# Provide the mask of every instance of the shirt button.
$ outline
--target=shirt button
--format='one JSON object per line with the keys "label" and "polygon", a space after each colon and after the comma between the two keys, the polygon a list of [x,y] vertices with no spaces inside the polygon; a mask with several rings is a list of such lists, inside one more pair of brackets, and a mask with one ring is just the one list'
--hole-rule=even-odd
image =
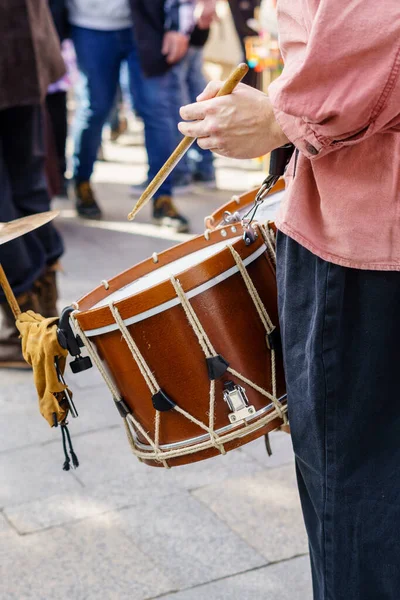
{"label": "shirt button", "polygon": [[316,155],[318,155],[319,151],[311,144],[308,142],[306,142],[306,146],[305,146],[308,153],[315,156]]}

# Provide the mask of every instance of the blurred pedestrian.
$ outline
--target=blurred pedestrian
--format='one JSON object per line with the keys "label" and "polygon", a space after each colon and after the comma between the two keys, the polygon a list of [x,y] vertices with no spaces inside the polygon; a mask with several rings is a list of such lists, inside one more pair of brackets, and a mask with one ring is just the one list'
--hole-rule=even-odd
{"label": "blurred pedestrian", "polygon": [[[133,104],[144,121],[145,141],[149,166],[148,178],[152,179],[172,152],[175,140],[174,122],[168,89],[171,65],[179,61],[187,51],[190,33],[193,27],[194,0],[155,0],[148,2],[141,0],[93,0],[90,4],[85,0],[68,0],[69,18],[81,76],[79,93],[80,99],[75,124],[74,174],[77,212],[80,216],[88,218],[101,218],[101,212],[90,183],[97,152],[101,142],[102,128],[108,117],[116,95],[121,63],[127,60]],[[160,225],[168,225],[180,231],[188,230],[188,222],[177,210],[172,201],[172,187],[170,177],[161,187],[155,196],[153,207],[153,221]],[[135,189],[139,194],[144,185]]]}
{"label": "blurred pedestrian", "polygon": [[[260,7],[261,3],[261,0],[228,0],[235,26],[243,51],[243,55],[246,56],[245,43],[245,38],[251,36],[257,36],[259,33],[252,29],[249,24],[254,18],[256,9]],[[256,72],[253,68],[250,68],[242,83],[244,83],[257,89],[261,89],[261,74]]]}
{"label": "blurred pedestrian", "polygon": [[[0,221],[5,222],[24,216],[49,210],[50,201],[44,167],[45,156],[42,106],[49,84],[59,79],[64,71],[64,64],[61,56],[59,43],[46,0],[3,0],[0,7]],[[32,233],[0,246],[0,262],[3,266],[22,310],[34,309],[46,316],[53,316],[56,312],[57,289],[55,280],[58,260],[63,252],[62,239],[51,222]],[[1,327],[0,332],[0,367],[26,367],[12,313],[5,301],[4,293],[0,292]]]}
{"label": "blurred pedestrian", "polygon": [[[211,25],[216,16],[216,0],[201,0],[198,4],[196,11],[196,25],[191,35],[188,52],[179,63],[172,68],[171,87],[171,95],[175,113],[176,123],[180,121],[179,111],[181,106],[195,102],[197,97],[204,89],[207,83],[203,73],[203,49],[208,39]],[[178,164],[174,170],[173,183],[175,192],[188,190],[193,181],[214,189],[216,184],[214,161],[211,151],[201,149],[196,143]],[[177,144],[182,137],[176,127],[177,139]]]}
{"label": "blurred pedestrian", "polygon": [[[56,174],[58,178],[54,177],[58,184],[54,193],[63,196],[67,196],[67,188],[65,176],[66,168],[66,145],[68,129],[67,118],[67,92],[70,86],[70,82],[67,74],[59,81],[51,84],[48,89],[48,93],[46,97],[46,106],[49,119],[48,124],[49,128],[47,138],[48,148],[48,152],[54,153],[54,156],[47,157],[51,165],[55,161]],[[69,33],[66,5],[65,0],[48,0],[53,20],[61,45],[61,49],[65,64],[67,63],[70,51],[68,45],[63,44],[67,38]]]}

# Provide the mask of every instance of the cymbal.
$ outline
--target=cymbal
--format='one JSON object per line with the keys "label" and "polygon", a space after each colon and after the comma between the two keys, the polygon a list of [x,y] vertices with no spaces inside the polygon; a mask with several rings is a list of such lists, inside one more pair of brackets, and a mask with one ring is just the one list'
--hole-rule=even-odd
{"label": "cymbal", "polygon": [[54,219],[60,212],[55,210],[31,215],[8,222],[0,222],[0,245],[4,244],[38,228]]}

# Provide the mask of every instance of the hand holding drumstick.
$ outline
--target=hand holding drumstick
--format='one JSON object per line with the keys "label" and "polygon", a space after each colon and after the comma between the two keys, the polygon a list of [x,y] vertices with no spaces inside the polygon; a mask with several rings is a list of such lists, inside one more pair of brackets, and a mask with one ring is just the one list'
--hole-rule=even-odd
{"label": "hand holding drumstick", "polygon": [[[192,136],[186,135],[152,181],[139,199],[132,211],[128,214],[128,219],[132,220],[144,205],[150,200],[184,155],[194,142],[197,136]],[[231,94],[238,84],[243,78],[248,71],[247,65],[243,63],[237,67],[226,81],[220,84],[219,88],[215,95],[219,97]]]}

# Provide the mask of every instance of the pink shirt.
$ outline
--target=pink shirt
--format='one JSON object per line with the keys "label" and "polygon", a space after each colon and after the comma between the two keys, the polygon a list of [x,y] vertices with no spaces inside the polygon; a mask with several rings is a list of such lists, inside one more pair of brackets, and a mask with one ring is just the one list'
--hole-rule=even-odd
{"label": "pink shirt", "polygon": [[278,228],[323,259],[341,265],[363,269],[386,270],[400,270],[400,0],[278,0],[280,39],[285,65],[283,73],[269,88],[269,94],[278,120],[286,135],[298,148],[287,170],[287,193],[277,220]]}

